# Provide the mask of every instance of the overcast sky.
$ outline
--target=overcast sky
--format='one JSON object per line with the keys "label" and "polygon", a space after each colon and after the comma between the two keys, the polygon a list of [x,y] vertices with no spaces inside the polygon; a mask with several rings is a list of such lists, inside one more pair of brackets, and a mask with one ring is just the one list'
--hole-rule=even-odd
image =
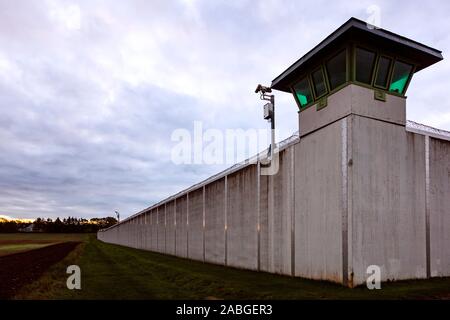
{"label": "overcast sky", "polygon": [[[229,1],[168,1],[145,0],[137,1],[44,1],[0,0],[0,215],[24,218],[75,216],[88,218],[111,215],[118,209],[124,218],[227,167],[216,165],[175,165],[171,160],[171,133],[178,128],[192,130],[194,120],[202,121],[204,129],[266,128],[267,124],[262,118],[261,103],[253,91],[258,83],[270,84],[271,80],[352,16],[366,20],[368,7],[373,4],[380,6],[382,27],[443,51],[444,59],[450,51],[450,1],[382,1]],[[450,85],[450,60],[445,60],[416,74],[408,91],[407,109],[408,119],[445,129],[450,130],[450,100],[447,96]],[[297,106],[289,95],[277,92],[277,124],[280,129],[279,139],[287,137],[297,129]]]}

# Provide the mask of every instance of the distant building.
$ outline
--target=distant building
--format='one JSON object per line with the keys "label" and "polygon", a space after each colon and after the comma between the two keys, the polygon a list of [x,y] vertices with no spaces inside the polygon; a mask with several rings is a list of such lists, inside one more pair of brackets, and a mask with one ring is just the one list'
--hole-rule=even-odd
{"label": "distant building", "polygon": [[19,232],[32,232],[34,231],[34,227],[35,227],[34,223],[29,224],[28,226],[21,228],[18,229]]}

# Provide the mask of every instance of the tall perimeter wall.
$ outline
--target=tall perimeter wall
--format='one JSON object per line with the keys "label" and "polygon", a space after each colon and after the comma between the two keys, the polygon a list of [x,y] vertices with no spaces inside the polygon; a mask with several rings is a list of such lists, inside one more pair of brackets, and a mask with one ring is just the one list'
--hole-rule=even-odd
{"label": "tall perimeter wall", "polygon": [[329,97],[328,107],[316,112],[314,108],[306,110],[300,119],[300,134],[280,147],[278,173],[271,176],[261,175],[261,163],[242,164],[207,180],[140,212],[116,225],[98,233],[98,238],[102,241],[211,263],[314,279],[328,280],[350,286],[365,283],[367,266],[380,265],[383,280],[422,278],[433,276],[450,276],[450,142],[450,138],[416,125],[404,126],[404,98],[388,96],[386,102],[374,101],[372,91],[351,85]]}

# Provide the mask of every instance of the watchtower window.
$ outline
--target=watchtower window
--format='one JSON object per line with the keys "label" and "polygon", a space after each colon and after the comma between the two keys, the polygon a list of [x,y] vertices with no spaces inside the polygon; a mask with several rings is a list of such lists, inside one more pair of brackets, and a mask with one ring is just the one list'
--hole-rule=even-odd
{"label": "watchtower window", "polygon": [[324,77],[322,70],[322,68],[321,67],[312,73],[312,76],[314,91],[316,98],[318,98],[322,96],[327,93],[327,89],[325,84]]}
{"label": "watchtower window", "polygon": [[396,61],[394,65],[394,67],[391,84],[390,83],[389,91],[396,92],[400,94],[403,94],[411,73],[413,69],[413,66],[409,64],[400,61]]}
{"label": "watchtower window", "polygon": [[375,85],[376,86],[386,89],[387,87],[389,75],[389,71],[391,66],[392,60],[389,58],[381,56],[379,59],[378,64],[377,70],[376,74]]}
{"label": "watchtower window", "polygon": [[356,48],[356,81],[368,84],[372,84],[372,73],[374,68],[375,62],[375,52],[359,48]]}
{"label": "watchtower window", "polygon": [[345,83],[347,79],[346,74],[347,67],[346,62],[346,50],[342,50],[342,51],[326,62],[327,75],[329,80],[330,90],[333,90],[339,86]]}
{"label": "watchtower window", "polygon": [[301,107],[303,107],[310,103],[313,99],[308,79],[309,78],[305,77],[294,86],[294,90],[299,103]]}

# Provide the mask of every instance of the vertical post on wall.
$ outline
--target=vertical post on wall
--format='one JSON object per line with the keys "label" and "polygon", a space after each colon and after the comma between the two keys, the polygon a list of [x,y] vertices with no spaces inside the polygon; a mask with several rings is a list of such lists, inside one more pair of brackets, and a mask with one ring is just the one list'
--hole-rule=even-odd
{"label": "vertical post on wall", "polygon": [[[353,179],[347,178],[347,227],[347,258],[346,256],[347,264],[347,284],[353,288],[353,242],[352,238],[353,234],[353,201],[352,203],[353,195]],[[348,117],[347,130],[347,177],[354,177],[353,176],[353,169],[352,165],[353,159],[353,122],[354,116]]]}
{"label": "vertical post on wall", "polygon": [[167,203],[164,203],[164,253],[168,254],[167,253],[167,221]]}
{"label": "vertical post on wall", "polygon": [[202,212],[203,217],[202,220],[202,233],[203,251],[203,262],[205,262],[205,210],[206,212],[205,203],[205,185],[203,186],[202,195],[202,201],[203,205]]}
{"label": "vertical post on wall", "polygon": [[426,277],[429,278],[431,277],[431,273],[430,242],[430,160],[429,162],[430,154],[430,137],[426,134],[424,138],[425,140],[425,225],[426,231],[425,229],[426,243]]}
{"label": "vertical post on wall", "polygon": [[186,242],[187,248],[186,255],[188,259],[189,257],[189,193],[187,193],[186,196],[186,233],[187,240]]}
{"label": "vertical post on wall", "polygon": [[290,150],[291,155],[290,164],[290,173],[289,177],[290,181],[291,199],[291,213],[290,217],[291,217],[290,221],[291,229],[290,231],[291,235],[291,272],[291,276],[295,276],[295,165],[294,167],[295,161],[295,150],[292,146],[291,152]]}
{"label": "vertical post on wall", "polygon": [[341,237],[342,245],[342,280],[344,285],[349,285],[348,276],[348,151],[347,144],[348,140],[347,123],[348,116],[342,120],[341,125],[341,174],[342,178],[341,193],[341,225],[342,233]]}
{"label": "vertical post on wall", "polygon": [[177,200],[175,197],[174,202],[174,242],[175,240],[174,247],[174,255],[177,256]]}
{"label": "vertical post on wall", "polygon": [[268,175],[268,240],[269,238],[268,245],[268,255],[269,259],[268,264],[269,272],[274,272],[274,215],[274,175]]}
{"label": "vertical post on wall", "polygon": [[228,207],[228,185],[227,176],[225,176],[224,179],[224,252],[224,264],[227,265],[228,263],[228,248],[227,239],[228,219],[227,215]]}
{"label": "vertical post on wall", "polygon": [[152,218],[153,220],[152,214],[152,210],[149,210],[149,219],[150,225],[149,229],[150,237],[149,236],[150,242],[149,248],[152,252],[153,250],[153,223]]}
{"label": "vertical post on wall", "polygon": [[157,207],[156,210],[156,229],[155,227],[156,231],[156,252],[160,251],[159,250],[159,234],[158,236],[159,232],[159,207]]}
{"label": "vertical post on wall", "polygon": [[139,224],[138,226],[139,220],[139,216],[135,216],[133,219],[133,238],[134,248],[138,248],[138,230]]}
{"label": "vertical post on wall", "polygon": [[143,230],[143,248],[146,249],[147,249],[147,217],[147,211],[144,211],[143,216],[143,225],[144,223]]}
{"label": "vertical post on wall", "polygon": [[257,227],[256,225],[257,231],[257,271],[260,271],[261,267],[261,242],[260,229],[261,221],[260,194],[260,184],[261,170],[260,161],[258,161],[257,164],[257,177],[256,181],[257,203]]}

